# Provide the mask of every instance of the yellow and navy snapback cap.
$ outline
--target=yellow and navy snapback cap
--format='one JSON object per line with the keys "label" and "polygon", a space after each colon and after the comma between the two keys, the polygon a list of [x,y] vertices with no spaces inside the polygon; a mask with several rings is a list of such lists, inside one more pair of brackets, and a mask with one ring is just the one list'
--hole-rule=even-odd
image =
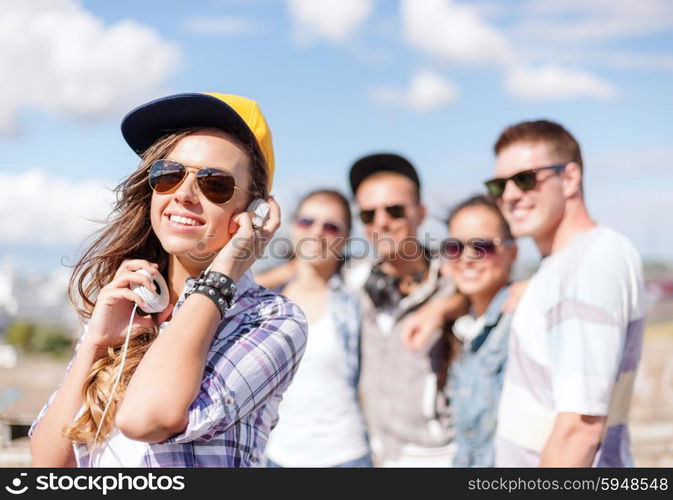
{"label": "yellow and navy snapback cap", "polygon": [[128,113],[122,120],[121,127],[123,137],[136,154],[142,156],[148,148],[163,136],[186,128],[199,127],[212,127],[221,129],[261,152],[268,170],[268,189],[271,190],[275,166],[271,132],[257,102],[251,99],[237,95],[209,92],[205,93],[187,93],[172,95],[154,100],[139,106]]}

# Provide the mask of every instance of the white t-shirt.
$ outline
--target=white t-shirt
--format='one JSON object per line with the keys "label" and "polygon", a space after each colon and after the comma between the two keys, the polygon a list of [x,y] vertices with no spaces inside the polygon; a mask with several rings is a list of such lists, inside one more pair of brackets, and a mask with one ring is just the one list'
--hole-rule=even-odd
{"label": "white t-shirt", "polygon": [[309,326],[309,334],[305,352],[293,381],[285,393],[279,407],[279,422],[271,432],[265,453],[268,458],[284,467],[300,467],[304,466],[329,467],[360,458],[368,452],[364,423],[357,405],[355,389],[349,385],[345,350],[330,314],[326,313],[320,320]]}
{"label": "white t-shirt", "polygon": [[[143,442],[130,439],[125,436],[115,427],[110,434],[105,442],[97,442],[95,453],[91,456],[90,446],[87,447],[89,454],[89,467],[144,467],[145,458],[147,454],[148,443]],[[75,452],[78,463],[80,463],[79,456],[80,450],[75,446]]]}
{"label": "white t-shirt", "polygon": [[508,359],[499,411],[496,441],[496,466],[536,467],[553,426],[557,413],[565,412],[608,417],[605,433],[594,462],[597,466],[626,466],[631,464],[627,417],[636,369],[640,356],[644,326],[644,302],[641,260],[633,245],[621,234],[609,228],[598,226],[575,236],[568,246],[544,259],[522,296],[512,321]]}

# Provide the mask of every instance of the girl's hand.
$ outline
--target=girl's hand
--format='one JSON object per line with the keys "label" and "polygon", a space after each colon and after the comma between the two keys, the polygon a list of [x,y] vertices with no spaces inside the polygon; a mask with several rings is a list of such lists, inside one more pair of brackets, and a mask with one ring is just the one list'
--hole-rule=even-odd
{"label": "girl's hand", "polygon": [[[135,271],[142,268],[153,274],[158,273],[158,265],[141,259],[123,261],[111,282],[102,288],[98,296],[94,310],[88,324],[88,330],[85,341],[100,349],[121,344],[125,338],[134,303],[141,309],[146,305],[142,299],[130,289],[140,284],[151,291],[157,291],[151,279]],[[141,316],[142,312],[136,311],[133,323],[135,332],[140,326],[144,331],[160,324],[170,313],[173,307],[170,303],[165,310],[158,314],[156,321],[150,316]]]}
{"label": "girl's hand", "polygon": [[249,269],[256,260],[262,256],[267,245],[280,225],[280,208],[274,198],[270,197],[265,200],[270,206],[269,216],[260,229],[254,229],[252,225],[251,212],[243,212],[231,218],[229,230],[231,234],[231,239],[220,251],[211,264],[211,270],[223,273],[236,281]]}

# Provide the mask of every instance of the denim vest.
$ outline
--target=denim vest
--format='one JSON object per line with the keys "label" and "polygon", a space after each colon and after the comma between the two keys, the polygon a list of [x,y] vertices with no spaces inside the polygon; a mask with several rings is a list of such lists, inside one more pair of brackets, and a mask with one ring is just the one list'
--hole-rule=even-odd
{"label": "denim vest", "polygon": [[493,445],[499,401],[501,393],[508,350],[508,342],[512,313],[503,313],[501,309],[508,295],[509,284],[501,289],[492,301],[486,312],[486,320],[482,330],[473,340],[462,345],[459,356],[451,364],[448,388],[448,395],[453,411],[457,449],[453,463],[454,467],[492,467],[494,463]]}

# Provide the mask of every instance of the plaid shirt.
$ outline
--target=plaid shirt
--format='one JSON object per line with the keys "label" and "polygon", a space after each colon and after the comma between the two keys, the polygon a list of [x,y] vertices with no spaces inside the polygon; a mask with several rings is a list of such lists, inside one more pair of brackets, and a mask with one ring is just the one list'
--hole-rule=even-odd
{"label": "plaid shirt", "polygon": [[[234,307],[227,312],[218,328],[209,351],[200,391],[188,411],[188,425],[183,432],[163,442],[145,444],[145,451],[138,463],[122,463],[121,466],[158,467],[252,467],[265,465],[263,451],[270,431],[278,421],[277,407],[292,379],[305,348],[307,328],[303,312],[291,301],[255,284],[248,272],[238,281]],[[74,444],[78,466],[89,466],[89,450],[87,445]],[[184,302],[186,292],[194,286],[195,278],[190,277],[174,309],[174,315]],[[56,393],[55,391],[32,425],[30,435],[46,412]],[[130,440],[117,432],[111,440]]]}

